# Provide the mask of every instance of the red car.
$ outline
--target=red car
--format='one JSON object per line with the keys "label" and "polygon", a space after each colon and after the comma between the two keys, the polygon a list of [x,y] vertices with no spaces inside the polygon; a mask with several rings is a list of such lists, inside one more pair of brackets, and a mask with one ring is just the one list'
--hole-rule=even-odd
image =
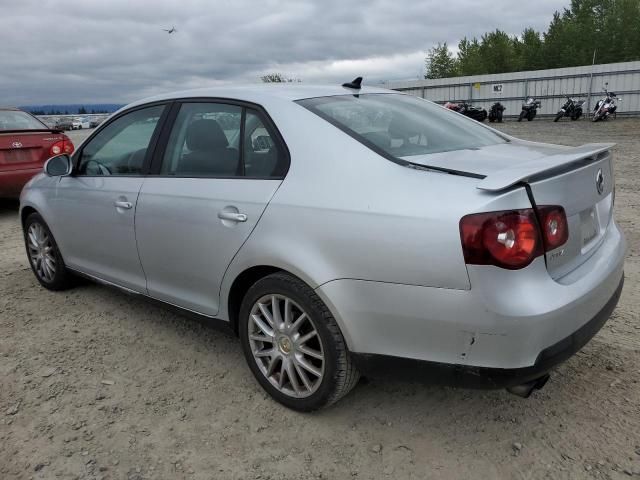
{"label": "red car", "polygon": [[32,115],[16,108],[0,108],[0,198],[18,198],[23,187],[33,176],[42,171],[43,165],[48,158],[63,153],[71,154],[74,150],[74,146],[70,139],[61,131],[49,128],[42,122]]}

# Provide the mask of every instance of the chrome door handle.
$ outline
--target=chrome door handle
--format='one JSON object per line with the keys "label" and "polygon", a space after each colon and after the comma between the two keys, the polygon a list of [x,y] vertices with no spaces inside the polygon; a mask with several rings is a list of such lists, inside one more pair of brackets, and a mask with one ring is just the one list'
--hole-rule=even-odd
{"label": "chrome door handle", "polygon": [[133,208],[133,204],[131,202],[125,201],[116,201],[115,200],[114,205],[116,208],[127,209],[131,209]]}
{"label": "chrome door handle", "polygon": [[222,220],[226,220],[238,222],[246,222],[247,220],[247,215],[242,213],[228,212],[223,211],[218,213],[218,218]]}

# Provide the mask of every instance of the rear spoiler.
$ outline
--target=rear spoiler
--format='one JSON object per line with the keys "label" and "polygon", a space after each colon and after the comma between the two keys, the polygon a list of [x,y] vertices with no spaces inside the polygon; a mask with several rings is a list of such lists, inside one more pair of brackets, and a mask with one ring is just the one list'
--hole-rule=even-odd
{"label": "rear spoiler", "polygon": [[4,130],[0,130],[0,134],[6,134],[27,133],[55,133],[53,134],[63,133],[63,130],[58,129],[54,128],[43,128],[41,129],[20,129]]}
{"label": "rear spoiler", "polygon": [[525,182],[560,173],[577,168],[582,164],[591,163],[607,156],[607,152],[616,144],[610,143],[594,143],[576,147],[571,147],[559,153],[540,158],[511,169],[508,168],[487,176],[479,182],[476,188],[487,191],[501,191],[521,182]]}

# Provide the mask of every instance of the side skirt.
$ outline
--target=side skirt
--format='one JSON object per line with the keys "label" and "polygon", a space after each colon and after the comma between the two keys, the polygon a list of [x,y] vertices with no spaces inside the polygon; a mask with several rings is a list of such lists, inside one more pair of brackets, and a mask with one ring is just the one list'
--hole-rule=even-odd
{"label": "side skirt", "polygon": [[229,321],[210,316],[172,304],[168,302],[151,297],[148,295],[86,273],[67,267],[73,274],[77,276],[98,284],[112,288],[131,296],[142,299],[150,303],[170,311],[178,315],[201,324],[215,329],[231,336],[236,336]]}

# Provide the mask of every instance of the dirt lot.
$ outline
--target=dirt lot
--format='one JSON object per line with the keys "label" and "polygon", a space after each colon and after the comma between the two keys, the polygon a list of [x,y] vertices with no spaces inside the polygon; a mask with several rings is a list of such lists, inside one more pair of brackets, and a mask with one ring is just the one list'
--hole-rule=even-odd
{"label": "dirt lot", "polygon": [[66,293],[51,293],[39,287],[29,269],[23,249],[16,204],[4,203],[0,206],[0,479],[151,479],[272,479],[341,478],[446,479],[532,478],[566,479],[640,477],[640,203],[640,120],[619,119],[605,123],[542,121],[504,124],[499,128],[523,138],[575,145],[590,142],[616,142],[617,217],[629,240],[630,250],[626,268],[627,280],[620,304],[612,319],[588,346],[556,371],[548,385],[526,401],[501,391],[476,391],[376,380],[362,384],[333,408],[307,416],[289,411],[266,397],[250,374],[235,338],[106,287],[88,284]]}

